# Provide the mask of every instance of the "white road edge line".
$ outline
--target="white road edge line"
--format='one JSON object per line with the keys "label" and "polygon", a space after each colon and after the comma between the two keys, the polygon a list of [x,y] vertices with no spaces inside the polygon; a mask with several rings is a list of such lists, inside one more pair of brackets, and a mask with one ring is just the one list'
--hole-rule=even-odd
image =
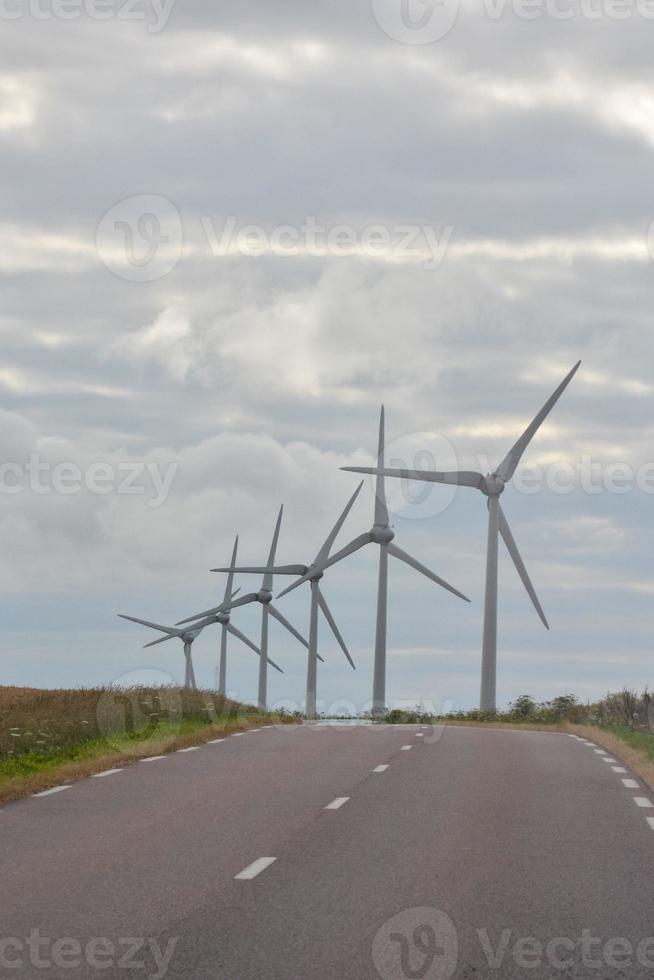
{"label": "white road edge line", "polygon": [[415,737],[424,737],[424,734],[419,732],[420,733],[416,733]]}
{"label": "white road edge line", "polygon": [[45,797],[59,793],[72,787],[69,785],[61,785],[32,795],[36,798],[40,798]]}
{"label": "white road edge line", "polygon": [[242,736],[246,734],[245,732],[238,732],[240,733],[235,733],[231,736],[234,737],[238,737]]}
{"label": "white road edge line", "polygon": [[407,751],[411,749],[412,747],[412,745],[405,745],[401,747],[402,752],[403,751]]}
{"label": "white road edge line", "polygon": [[199,746],[192,746],[190,747],[184,748],[179,750],[175,750],[179,753],[187,753],[199,750]]}
{"label": "white road edge line", "polygon": [[616,773],[625,774],[627,773],[627,769],[623,767],[619,766],[612,766],[612,771]]}
{"label": "white road edge line", "polygon": [[649,798],[643,797],[634,797],[633,799],[635,803],[638,807],[645,808],[652,808],[654,805]]}
{"label": "white road edge line", "polygon": [[148,762],[150,762],[162,760],[163,759],[167,757],[164,755],[160,755],[156,756],[143,758],[138,761],[150,763]]}
{"label": "white road edge line", "polygon": [[628,778],[623,778],[621,781],[624,786],[629,789],[636,789],[640,788],[640,784],[636,780]]}
{"label": "white road edge line", "polygon": [[347,802],[349,801],[350,797],[344,797],[340,798],[337,798],[325,807],[325,809],[330,810],[336,810],[343,806]]}
{"label": "white road edge line", "polygon": [[251,880],[257,876],[276,861],[277,857],[263,857],[258,859],[235,876],[235,880]]}
{"label": "white road edge line", "polygon": [[380,765],[373,769],[373,773],[381,773],[387,770],[389,766],[386,764],[382,765]]}
{"label": "white road edge line", "polygon": [[92,778],[101,778],[122,772],[124,770],[121,768],[112,769],[92,775]]}
{"label": "white road edge line", "polygon": [[603,755],[607,755],[608,753],[603,749],[596,748],[594,751],[598,754]]}
{"label": "white road edge line", "polygon": [[225,741],[225,738],[220,738],[218,739],[211,740],[206,743],[207,744],[208,744],[212,745],[221,743]]}
{"label": "white road edge line", "polygon": [[647,817],[646,819],[650,827],[650,828],[654,830],[654,817]]}
{"label": "white road edge line", "polygon": [[618,760],[614,758],[608,756],[604,756],[602,760],[608,763],[617,763]]}

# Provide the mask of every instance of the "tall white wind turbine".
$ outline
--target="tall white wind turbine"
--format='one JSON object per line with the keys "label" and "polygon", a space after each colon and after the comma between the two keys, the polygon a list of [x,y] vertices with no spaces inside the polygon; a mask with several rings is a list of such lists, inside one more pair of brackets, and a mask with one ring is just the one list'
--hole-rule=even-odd
{"label": "tall white wind turbine", "polygon": [[[274,618],[306,648],[310,645],[304,638],[280,612],[272,603],[273,595],[273,577],[276,570],[274,565],[283,514],[283,505],[279,511],[267,564],[256,571],[263,574],[262,584],[259,592],[248,594],[238,599],[235,604],[240,606],[256,602],[261,603],[262,613],[259,680],[258,685],[258,706],[264,710],[267,706],[267,667],[269,662],[268,649],[269,615]],[[215,616],[221,611],[222,605],[187,618],[176,624],[178,626]],[[211,570],[225,572],[248,571],[248,569],[237,569],[232,566],[228,568],[216,569]]]}
{"label": "tall white wind turbine", "polygon": [[[470,601],[467,597],[393,543],[395,534],[389,522],[389,515],[386,498],[385,479],[382,472],[378,472],[377,477],[373,527],[360,535],[332,556],[320,561],[316,559],[316,570],[323,571],[332,565],[369,544],[379,545],[379,566],[372,711],[375,716],[384,715],[386,708],[387,613],[388,597],[388,555],[395,557],[437,584],[465,601]],[[385,457],[385,413],[382,405],[380,417],[378,444],[378,467],[383,468]],[[308,578],[306,574],[286,590],[283,595],[295,588]]]}
{"label": "tall white wind turbine", "polygon": [[525,588],[540,618],[548,630],[549,625],[522,560],[505,516],[500,506],[499,497],[513,476],[523,454],[534,436],[580,367],[579,360],[547,401],[493,473],[485,475],[472,471],[438,472],[380,467],[375,468],[343,467],[346,471],[453,485],[467,486],[479,490],[486,496],[489,516],[488,523],[487,552],[480,706],[481,710],[492,712],[496,710],[497,611],[498,569],[498,535],[502,537]]}

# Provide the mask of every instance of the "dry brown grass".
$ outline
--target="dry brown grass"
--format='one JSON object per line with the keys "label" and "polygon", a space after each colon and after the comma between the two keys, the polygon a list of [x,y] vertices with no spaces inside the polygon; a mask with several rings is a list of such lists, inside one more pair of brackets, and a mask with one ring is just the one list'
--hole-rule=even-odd
{"label": "dry brown grass", "polygon": [[561,723],[533,723],[490,721],[456,720],[448,719],[444,721],[433,722],[436,726],[442,724],[449,726],[474,727],[502,730],[519,730],[540,731],[555,732],[563,730]]}
{"label": "dry brown grass", "polygon": [[78,780],[107,769],[123,767],[148,756],[164,754],[205,742],[212,738],[272,723],[289,723],[289,716],[268,715],[251,706],[229,701],[212,691],[193,692],[178,688],[107,688],[68,690],[46,690],[0,687],[0,804],[65,783]]}
{"label": "dry brown grass", "polygon": [[596,743],[606,749],[643,779],[650,789],[654,790],[654,764],[643,751],[630,745],[623,739],[611,733],[592,725],[583,725],[564,723],[563,730],[573,733]]}

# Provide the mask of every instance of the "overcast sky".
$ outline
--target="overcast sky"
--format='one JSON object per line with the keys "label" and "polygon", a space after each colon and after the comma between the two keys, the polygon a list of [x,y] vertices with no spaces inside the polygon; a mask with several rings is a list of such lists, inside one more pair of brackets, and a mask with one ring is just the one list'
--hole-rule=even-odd
{"label": "overcast sky", "polygon": [[[50,686],[129,681],[141,669],[160,679],[183,679],[183,657],[176,641],[143,651],[151,633],[115,618],[118,611],[171,623],[220,599],[225,580],[208,569],[228,561],[236,531],[244,561],[265,559],[278,507],[286,504],[278,557],[282,562],[310,562],[358,481],[339,466],[373,461],[380,404],[386,403],[388,458],[411,465],[494,467],[577,358],[584,365],[529,450],[502,503],[552,627],[544,631],[504,550],[500,552],[498,697],[501,704],[526,691],[543,700],[568,690],[592,699],[611,689],[651,683],[654,576],[653,300],[654,26],[648,6],[599,0],[519,7],[513,0],[434,4],[410,0],[260,0],[92,5],[92,0],[5,0],[0,17],[1,288],[0,461],[4,464],[0,499],[1,683]],[[469,607],[398,563],[391,564],[388,700],[468,708],[478,701],[486,526],[485,501],[474,490],[389,486],[398,543],[473,599]],[[353,674],[328,631],[322,627],[318,701],[365,707],[370,694],[378,551],[370,547],[326,575],[323,588],[359,669]],[[270,653],[287,671],[270,677],[270,699],[302,703],[306,668],[304,650],[273,623]],[[256,695],[257,659],[236,641],[230,646],[229,689],[244,700]],[[213,685],[219,634],[208,630],[194,645],[198,680]],[[373,494],[367,483],[338,541],[344,543],[372,524]],[[279,606],[302,632],[308,627],[308,593],[300,589]],[[256,639],[259,607],[234,613],[234,624]]]}

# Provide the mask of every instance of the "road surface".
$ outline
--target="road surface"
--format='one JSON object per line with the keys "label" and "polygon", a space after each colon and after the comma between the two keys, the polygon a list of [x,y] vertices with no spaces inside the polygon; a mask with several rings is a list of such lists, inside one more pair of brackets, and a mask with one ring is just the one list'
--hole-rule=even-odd
{"label": "road surface", "polygon": [[381,980],[468,978],[653,977],[654,971],[654,796],[624,767],[594,746],[567,735],[458,728],[301,726],[260,730],[133,766],[0,809],[0,977],[183,978],[187,980]]}

